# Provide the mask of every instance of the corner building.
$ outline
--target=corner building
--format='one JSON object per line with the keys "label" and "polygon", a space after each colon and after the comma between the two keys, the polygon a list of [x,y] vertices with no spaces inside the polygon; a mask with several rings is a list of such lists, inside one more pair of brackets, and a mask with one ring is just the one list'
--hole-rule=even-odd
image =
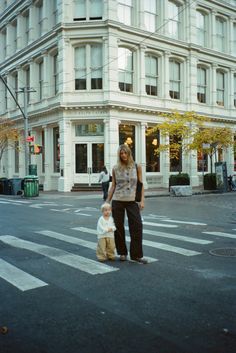
{"label": "corner building", "polygon": [[[165,151],[156,157],[154,150],[163,137],[160,131],[152,135],[146,136],[146,131],[163,119],[158,112],[179,111],[193,111],[211,117],[210,126],[230,126],[235,132],[236,102],[236,0],[91,0],[0,0],[0,71],[21,106],[27,109],[30,133],[35,137],[35,143],[43,146],[43,154],[31,156],[30,164],[36,164],[40,183],[45,190],[69,191],[77,184],[93,184],[98,182],[98,174],[103,163],[110,170],[116,162],[117,147],[122,143],[127,143],[131,148],[136,161],[142,165],[145,187],[168,187],[169,175],[180,170],[190,174],[192,186],[201,185],[203,172],[209,171],[210,164],[206,157],[199,152],[176,159]],[[25,177],[24,145],[21,139],[17,150],[9,150],[4,154],[0,167],[0,175],[7,177]],[[24,123],[21,113],[1,80],[0,82],[0,115],[14,119],[24,134]],[[219,150],[214,160],[227,162],[228,174],[234,174],[235,158],[233,149]],[[22,88],[27,88],[25,95]]]}

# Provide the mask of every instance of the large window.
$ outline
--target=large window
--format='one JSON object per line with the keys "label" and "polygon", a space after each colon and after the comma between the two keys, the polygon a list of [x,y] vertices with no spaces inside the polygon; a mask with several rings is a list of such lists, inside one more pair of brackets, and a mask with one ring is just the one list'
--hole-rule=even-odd
{"label": "large window", "polygon": [[[182,149],[177,147],[180,143],[181,142],[181,138],[177,136],[173,135],[171,136],[170,137],[170,146],[171,144],[170,151],[170,172],[181,172],[182,170]],[[175,146],[176,145],[176,148]]]}
{"label": "large window", "polygon": [[145,27],[148,31],[153,32],[155,32],[157,29],[157,0],[145,0],[144,3],[144,21]]}
{"label": "large window", "polygon": [[217,78],[217,101],[216,103],[221,106],[224,106],[225,104],[225,74],[223,72],[219,71],[216,72]]}
{"label": "large window", "polygon": [[124,48],[119,48],[118,51],[118,58],[119,78],[119,87],[121,91],[129,92],[133,92],[133,54],[131,50]]}
{"label": "large window", "polygon": [[180,89],[181,85],[180,68],[180,63],[174,60],[170,60],[170,74],[169,78],[170,82],[169,81],[170,87],[169,94],[172,99],[180,99]]}
{"label": "large window", "polygon": [[127,25],[131,25],[132,23],[132,0],[119,0],[118,3],[118,17],[119,21]]}
{"label": "large window", "polygon": [[235,56],[236,56],[236,23],[234,23],[233,26],[233,42],[232,51]]}
{"label": "large window", "polygon": [[200,172],[207,172],[208,170],[208,155],[202,151],[199,150],[197,154],[197,171]]}
{"label": "large window", "polygon": [[135,161],[135,126],[131,125],[127,125],[121,124],[119,126],[119,145],[124,144],[128,145],[132,152],[132,155]]}
{"label": "large window", "polygon": [[155,132],[150,134],[147,134],[146,137],[146,172],[160,172],[160,155],[155,152],[156,150],[159,146],[159,141],[160,135],[159,130]]}
{"label": "large window", "polygon": [[103,15],[103,1],[101,0],[75,0],[74,19],[76,21],[94,20],[98,20],[102,19]]}
{"label": "large window", "polygon": [[206,69],[202,67],[198,67],[197,70],[197,96],[198,102],[202,103],[206,103],[207,84],[207,71]]}
{"label": "large window", "polygon": [[197,32],[196,30],[197,43],[203,46],[206,46],[206,15],[200,11],[197,11],[196,14],[196,26]]}
{"label": "large window", "polygon": [[180,28],[181,12],[181,8],[178,4],[173,1],[168,1],[168,29],[169,35],[173,38],[179,39],[180,37]]}
{"label": "large window", "polygon": [[155,57],[150,55],[146,55],[145,59],[145,63],[146,83],[146,92],[148,95],[152,95],[157,96],[158,94],[158,59]]}
{"label": "large window", "polygon": [[76,48],[75,51],[75,90],[98,89],[102,89],[103,85],[102,76],[103,76],[102,69],[102,46],[99,44],[95,45],[88,45]]}
{"label": "large window", "polygon": [[39,95],[39,100],[42,100],[43,96],[43,83],[44,79],[43,74],[43,61],[41,61],[38,66],[39,72],[39,93],[38,91]]}
{"label": "large window", "polygon": [[226,21],[221,17],[216,17],[216,49],[220,51],[225,51],[226,39]]}
{"label": "large window", "polygon": [[58,173],[60,170],[60,152],[59,135],[59,129],[60,128],[56,127],[54,128],[53,129],[53,154],[54,160],[53,158],[54,164],[53,162],[54,168],[54,173]]}
{"label": "large window", "polygon": [[59,89],[59,83],[58,74],[59,76],[58,69],[58,54],[55,54],[53,57],[53,82],[54,94],[56,95],[58,93]]}

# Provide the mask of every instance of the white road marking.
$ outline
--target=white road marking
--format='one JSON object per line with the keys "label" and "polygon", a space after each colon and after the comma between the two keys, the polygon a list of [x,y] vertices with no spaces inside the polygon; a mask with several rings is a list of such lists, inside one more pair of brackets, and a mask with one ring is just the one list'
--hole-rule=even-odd
{"label": "white road marking", "polygon": [[182,221],[178,220],[166,219],[161,220],[164,222],[169,222],[183,224],[195,225],[206,226],[207,224],[199,222]]}
{"label": "white road marking", "polygon": [[76,213],[77,216],[85,216],[90,217],[93,215],[82,213]]}
{"label": "white road marking", "polygon": [[89,249],[96,250],[96,248],[97,244],[94,242],[88,241],[65,235],[61,233],[56,232],[47,230],[43,230],[41,231],[37,231],[34,233],[40,234],[53,238],[63,241],[73,244],[74,244],[89,248]]}
{"label": "white road marking", "polygon": [[159,223],[156,223],[143,221],[143,224],[146,225],[158,227],[173,228],[179,227],[176,225],[171,225]]}
{"label": "white road marking", "polygon": [[[97,250],[96,249],[97,244],[93,242],[84,240],[69,236],[59,233],[47,230],[43,230],[34,232],[40,234],[53,238],[70,243],[78,245],[89,248],[93,250]],[[145,257],[148,261],[150,263],[158,261],[159,260],[151,257],[146,257],[145,255]],[[88,233],[88,229],[82,227],[81,226],[82,230],[78,227],[79,228],[71,228],[73,229]]]}
{"label": "white road marking", "polygon": [[[202,253],[182,248],[173,246],[161,243],[153,242],[154,241],[143,240],[143,245],[144,245],[155,248],[180,254],[186,256],[192,256],[199,255]],[[75,227],[77,228],[72,228],[72,229],[88,233],[92,234],[96,234],[96,230],[90,228],[82,227]],[[126,237],[126,241],[129,242],[131,238],[127,237]]]}
{"label": "white road marking", "polygon": [[88,259],[84,257],[67,252],[57,248],[46,246],[41,244],[35,243],[17,238],[9,235],[0,236],[0,240],[5,243],[12,246],[19,248],[28,250],[40,254],[53,260],[58,262],[80,270],[88,273],[93,275],[97,274],[101,274],[105,273],[119,270],[118,268],[112,267],[96,261]]}
{"label": "white road marking", "polygon": [[[163,232],[155,231],[144,229],[143,232],[144,234],[153,235],[155,236],[178,240],[193,243],[200,244],[204,245],[212,243],[212,241],[196,238],[174,234],[168,233]],[[125,227],[126,230],[128,230],[128,227]]]}
{"label": "white road marking", "polygon": [[45,203],[41,204],[34,204],[28,206],[30,207],[39,209],[37,208],[41,208],[45,206],[58,206],[58,204],[48,203]]}
{"label": "white road marking", "polygon": [[47,283],[23,271],[16,267],[1,259],[0,260],[0,277],[7,281],[9,283],[16,287],[22,291],[25,291],[30,290],[48,285]]}
{"label": "white road marking", "polygon": [[201,233],[212,235],[223,237],[229,238],[236,239],[236,235],[234,234],[227,233],[221,232],[203,232]]}

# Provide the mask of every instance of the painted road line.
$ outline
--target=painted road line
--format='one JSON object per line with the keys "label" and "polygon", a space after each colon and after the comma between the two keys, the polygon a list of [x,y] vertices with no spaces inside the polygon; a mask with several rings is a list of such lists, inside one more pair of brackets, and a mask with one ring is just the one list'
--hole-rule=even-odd
{"label": "painted road line", "polygon": [[47,283],[27,273],[16,267],[1,259],[0,260],[0,277],[7,281],[9,283],[16,287],[22,291],[25,291],[30,290],[48,285]]}
{"label": "painted road line", "polygon": [[0,236],[0,240],[6,244],[15,247],[31,251],[40,254],[53,260],[63,264],[88,273],[93,275],[106,273],[119,270],[119,269],[114,267],[103,264],[96,261],[85,258],[75,254],[64,251],[60,249],[39,244],[17,238],[9,235]]}
{"label": "painted road line", "polygon": [[202,232],[202,233],[210,235],[214,235],[216,236],[229,238],[236,239],[236,235],[234,234],[227,233],[221,232]]}
{"label": "painted road line", "polygon": [[53,238],[66,242],[73,244],[78,245],[94,250],[96,250],[97,244],[94,242],[84,240],[73,237],[56,232],[47,230],[44,230],[40,231],[35,231],[35,233],[39,234]]}
{"label": "painted road line", "polygon": [[[199,255],[202,253],[194,251],[178,247],[173,246],[166,244],[154,242],[153,241],[143,240],[143,245],[144,245],[155,248],[180,254],[186,256],[192,256]],[[75,227],[77,228],[72,228],[72,229],[92,234],[96,234],[96,230],[84,227]],[[129,242],[130,242],[130,238],[128,237],[126,237],[126,241]]]}
{"label": "painted road line", "polygon": [[145,225],[153,226],[158,227],[173,228],[179,227],[176,225],[171,225],[159,223],[156,223],[143,221],[142,223]]}
{"label": "painted road line", "polygon": [[195,225],[206,226],[207,224],[199,222],[189,221],[171,220],[173,219],[164,219],[161,221],[166,222],[168,222],[182,224]]}
{"label": "painted road line", "polygon": [[[211,242],[213,241],[205,240],[206,239],[193,238],[191,237],[174,234],[162,232],[149,230],[148,229],[144,229],[143,232],[144,234],[153,235],[159,237],[167,238],[172,239],[188,242],[198,244],[204,245],[213,243]],[[128,227],[125,227],[126,230],[128,230]]]}

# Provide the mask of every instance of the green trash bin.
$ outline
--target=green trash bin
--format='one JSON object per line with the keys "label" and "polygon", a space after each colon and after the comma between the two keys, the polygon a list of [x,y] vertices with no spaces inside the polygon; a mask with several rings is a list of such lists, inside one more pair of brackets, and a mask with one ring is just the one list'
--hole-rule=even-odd
{"label": "green trash bin", "polygon": [[39,196],[39,181],[37,176],[33,175],[29,175],[24,178],[24,196],[27,197],[32,197]]}

